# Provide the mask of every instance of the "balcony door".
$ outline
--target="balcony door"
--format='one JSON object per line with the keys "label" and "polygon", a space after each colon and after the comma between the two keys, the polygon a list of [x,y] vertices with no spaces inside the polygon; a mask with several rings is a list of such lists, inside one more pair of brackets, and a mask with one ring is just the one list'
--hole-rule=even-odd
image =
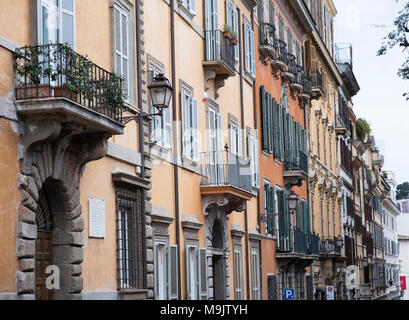
{"label": "balcony door", "polygon": [[218,27],[218,11],[217,0],[205,0],[205,17],[206,39],[206,60],[211,61],[219,59],[220,44],[220,37]]}
{"label": "balcony door", "polygon": [[224,183],[224,161],[223,140],[221,118],[221,114],[216,112],[216,110],[212,108],[209,108],[208,115],[208,151],[206,159],[205,159],[209,169],[208,171],[209,177],[211,184],[219,185]]}

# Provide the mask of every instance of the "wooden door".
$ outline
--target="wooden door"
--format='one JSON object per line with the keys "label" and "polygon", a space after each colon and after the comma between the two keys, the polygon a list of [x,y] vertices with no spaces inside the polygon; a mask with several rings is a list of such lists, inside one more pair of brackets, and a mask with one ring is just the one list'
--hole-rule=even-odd
{"label": "wooden door", "polygon": [[47,267],[53,264],[53,258],[52,251],[53,253],[52,238],[52,233],[48,232],[38,232],[36,242],[35,265],[35,282],[36,290],[35,292],[36,300],[52,300],[52,290],[48,290],[46,287],[46,281],[47,277],[46,270]]}

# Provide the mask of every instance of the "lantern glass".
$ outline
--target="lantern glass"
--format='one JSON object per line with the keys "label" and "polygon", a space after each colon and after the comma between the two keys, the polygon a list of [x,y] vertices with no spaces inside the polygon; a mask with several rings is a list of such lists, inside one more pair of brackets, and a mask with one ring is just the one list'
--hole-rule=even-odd
{"label": "lantern glass", "polygon": [[289,207],[291,211],[292,211],[296,210],[298,203],[299,199],[297,195],[293,192],[287,197]]}
{"label": "lantern glass", "polygon": [[154,107],[160,111],[164,109],[169,107],[171,98],[172,97],[173,89],[170,84],[169,80],[162,74],[160,74],[152,79],[152,83],[148,87],[150,93],[152,104]]}

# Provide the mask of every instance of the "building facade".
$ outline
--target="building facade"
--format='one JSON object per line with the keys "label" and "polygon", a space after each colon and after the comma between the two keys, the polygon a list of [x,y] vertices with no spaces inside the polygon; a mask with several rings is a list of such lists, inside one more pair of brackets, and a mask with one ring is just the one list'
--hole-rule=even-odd
{"label": "building facade", "polygon": [[[15,3],[1,1],[0,51],[1,67],[1,138],[4,152],[1,153],[1,176],[6,178],[7,187],[1,189],[1,237],[4,244],[1,248],[0,291],[1,298],[12,299],[153,299],[153,264],[150,217],[151,164],[148,153],[142,152],[149,144],[143,137],[147,135],[149,122],[140,119],[139,123],[125,121],[125,117],[148,111],[146,90],[138,90],[137,83],[145,85],[146,72],[138,62],[144,59],[143,30],[140,24],[143,1],[74,1],[28,0]],[[45,281],[49,273],[59,279],[50,289]],[[19,28],[9,28],[16,23]]]}

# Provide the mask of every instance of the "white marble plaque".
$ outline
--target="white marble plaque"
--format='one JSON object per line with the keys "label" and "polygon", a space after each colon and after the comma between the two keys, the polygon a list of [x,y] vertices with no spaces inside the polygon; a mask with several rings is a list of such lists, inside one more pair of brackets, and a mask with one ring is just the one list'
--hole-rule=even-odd
{"label": "white marble plaque", "polygon": [[105,201],[100,199],[89,198],[89,238],[105,238]]}

